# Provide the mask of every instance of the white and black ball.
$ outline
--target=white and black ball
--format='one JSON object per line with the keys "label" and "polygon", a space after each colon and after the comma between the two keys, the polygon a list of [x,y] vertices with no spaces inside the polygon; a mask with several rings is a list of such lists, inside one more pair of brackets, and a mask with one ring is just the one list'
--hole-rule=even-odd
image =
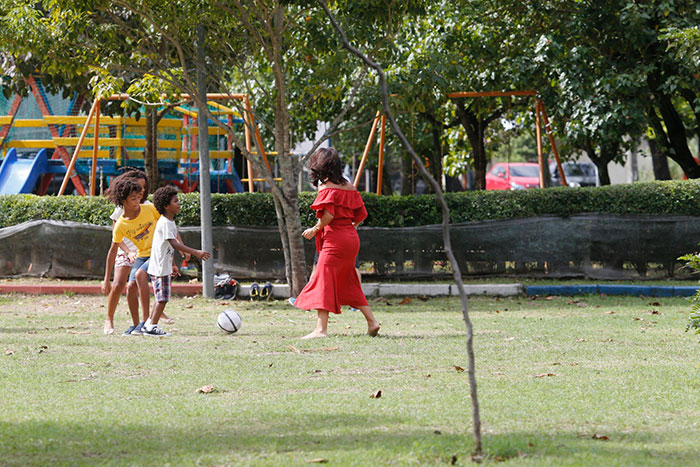
{"label": "white and black ball", "polygon": [[241,328],[242,320],[240,316],[236,311],[232,310],[226,310],[220,313],[217,319],[217,326],[223,331],[230,334],[235,333]]}

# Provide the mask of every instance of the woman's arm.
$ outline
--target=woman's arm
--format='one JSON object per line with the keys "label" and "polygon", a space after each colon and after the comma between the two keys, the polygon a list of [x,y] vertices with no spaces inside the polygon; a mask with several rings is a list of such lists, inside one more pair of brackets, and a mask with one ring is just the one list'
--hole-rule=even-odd
{"label": "woman's arm", "polygon": [[313,227],[305,230],[302,234],[303,237],[309,240],[313,239],[321,230],[333,220],[334,216],[326,209],[324,209],[321,218],[319,218],[317,224]]}

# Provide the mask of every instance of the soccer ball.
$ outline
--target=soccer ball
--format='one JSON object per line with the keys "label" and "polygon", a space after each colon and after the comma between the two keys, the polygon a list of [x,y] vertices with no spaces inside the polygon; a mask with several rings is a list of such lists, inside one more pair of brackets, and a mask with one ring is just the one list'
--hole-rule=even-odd
{"label": "soccer ball", "polygon": [[230,334],[237,332],[241,328],[242,320],[240,316],[236,311],[232,310],[226,310],[219,314],[217,321],[217,326],[223,331]]}

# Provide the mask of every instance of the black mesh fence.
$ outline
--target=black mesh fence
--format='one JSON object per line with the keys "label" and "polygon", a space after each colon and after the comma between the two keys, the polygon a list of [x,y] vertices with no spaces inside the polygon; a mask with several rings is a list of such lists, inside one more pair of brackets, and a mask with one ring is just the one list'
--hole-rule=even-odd
{"label": "black mesh fence", "polygon": [[[630,279],[685,278],[692,274],[677,257],[698,250],[700,235],[700,217],[623,216],[590,214],[568,217],[541,217],[456,224],[451,226],[453,248],[465,276],[574,277],[596,279]],[[103,276],[106,255],[110,242],[110,228],[69,222],[34,221],[0,230],[0,276],[36,276],[78,278],[99,278]],[[361,227],[360,267],[366,280],[373,278],[419,279],[451,276],[451,269],[442,250],[441,226],[393,228]],[[278,231],[275,227],[214,227],[214,259],[216,272],[227,272],[239,279],[284,279],[284,257]],[[187,227],[180,229],[184,242],[193,248],[200,245],[199,228]],[[306,242],[307,264],[311,267],[314,243]]]}

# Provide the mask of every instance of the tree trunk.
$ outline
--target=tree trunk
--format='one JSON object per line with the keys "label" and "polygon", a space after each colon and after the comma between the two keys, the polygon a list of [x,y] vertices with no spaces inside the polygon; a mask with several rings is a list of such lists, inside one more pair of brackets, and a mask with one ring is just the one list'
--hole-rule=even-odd
{"label": "tree trunk", "polygon": [[278,219],[282,237],[286,234],[286,241],[288,245],[291,274],[289,281],[291,295],[296,296],[303,288],[307,279],[306,274],[305,257],[298,201],[298,190],[291,153],[290,132],[290,119],[286,101],[286,85],[284,69],[283,48],[283,37],[285,25],[285,9],[283,5],[278,5],[273,13],[273,19],[272,23],[273,33],[271,38],[273,54],[272,67],[275,80],[275,147],[278,154],[278,161],[282,180],[281,187],[284,197],[279,200],[285,219]]}
{"label": "tree trunk", "polygon": [[585,150],[589,158],[591,159],[598,169],[600,182],[601,186],[611,184],[608,168],[608,164],[615,158],[619,149],[619,145],[605,145],[601,146],[600,153],[597,153],[591,141],[588,141],[586,145]]}
{"label": "tree trunk", "polygon": [[649,138],[648,141],[650,149],[655,177],[656,180],[670,180],[671,178],[667,160],[670,148],[670,144],[664,129],[653,105],[650,104],[647,108],[647,118],[655,134],[655,138]]}
{"label": "tree trunk", "polygon": [[459,117],[461,123],[467,134],[472,149],[475,177],[475,189],[483,191],[486,187],[486,183],[485,179],[486,173],[487,161],[484,149],[484,143],[483,138],[484,134],[484,130],[483,120],[480,125],[478,116],[464,107],[464,103],[460,101],[456,101],[457,116]]}
{"label": "tree trunk", "polygon": [[658,71],[648,76],[648,83],[652,92],[666,128],[666,136],[670,146],[669,156],[680,165],[688,178],[700,178],[700,167],[693,157],[688,145],[685,126],[681,116],[672,103],[671,98],[659,89],[660,75]]}
{"label": "tree trunk", "polygon": [[157,110],[155,107],[146,107],[145,116],[145,139],[144,162],[144,168],[149,181],[151,192],[153,192],[159,187],[159,182],[157,156],[157,121],[158,123]]}
{"label": "tree trunk", "polygon": [[654,138],[650,138],[647,140],[649,146],[652,160],[654,175],[656,180],[671,180],[670,170],[668,164],[668,159],[666,153],[661,150],[661,145],[657,144],[657,140]]}
{"label": "tree trunk", "polygon": [[413,162],[410,158],[402,157],[401,162],[401,195],[405,196],[410,195],[414,192],[413,185]]}

